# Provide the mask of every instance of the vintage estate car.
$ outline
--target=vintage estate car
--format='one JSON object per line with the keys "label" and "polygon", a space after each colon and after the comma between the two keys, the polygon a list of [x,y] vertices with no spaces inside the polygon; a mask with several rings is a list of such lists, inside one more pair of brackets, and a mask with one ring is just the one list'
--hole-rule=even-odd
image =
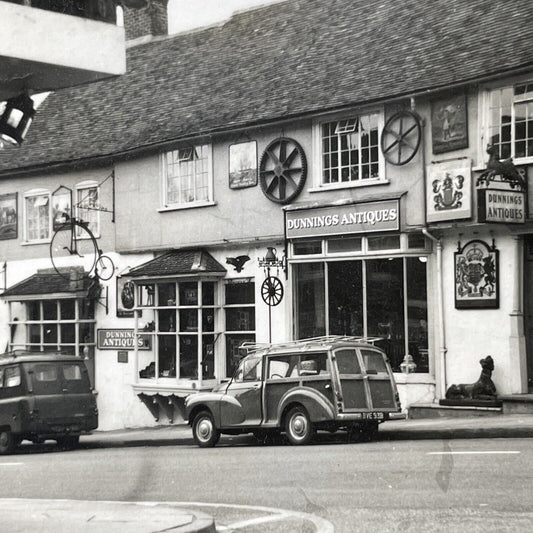
{"label": "vintage estate car", "polygon": [[316,429],[334,431],[344,428],[352,439],[371,439],[376,435],[379,423],[402,411],[392,371],[385,352],[371,344],[373,340],[353,337],[328,336],[274,345],[248,345],[249,354],[242,360],[232,379],[219,385],[211,392],[200,392],[189,395],[185,402],[187,420],[192,427],[194,439],[200,447],[210,447],[216,444],[221,434],[254,433],[259,440],[267,440],[284,431],[290,444],[309,444]]}
{"label": "vintage estate car", "polygon": [[98,424],[98,413],[95,396],[91,388],[88,372],[83,360],[79,357],[72,355],[63,355],[57,352],[50,353],[38,352],[14,351],[0,356],[0,454],[12,453],[23,438],[37,443],[49,439],[55,440],[63,448],[74,448],[78,443],[80,434],[95,429]]}

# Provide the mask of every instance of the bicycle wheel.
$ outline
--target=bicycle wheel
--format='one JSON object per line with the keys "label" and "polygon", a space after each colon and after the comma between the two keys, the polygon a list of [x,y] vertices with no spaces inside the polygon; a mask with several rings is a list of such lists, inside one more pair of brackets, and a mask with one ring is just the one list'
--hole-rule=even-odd
{"label": "bicycle wheel", "polygon": [[114,264],[112,260],[109,256],[104,255],[100,255],[96,261],[95,268],[95,273],[98,278],[105,281],[109,280],[113,276],[115,268]]}
{"label": "bicycle wheel", "polygon": [[50,255],[53,266],[57,273],[65,279],[70,279],[70,273],[67,267],[82,266],[86,272],[90,272],[94,267],[97,258],[98,250],[96,240],[90,231],[85,226],[78,223],[68,222],[58,228],[55,233],[50,244]]}

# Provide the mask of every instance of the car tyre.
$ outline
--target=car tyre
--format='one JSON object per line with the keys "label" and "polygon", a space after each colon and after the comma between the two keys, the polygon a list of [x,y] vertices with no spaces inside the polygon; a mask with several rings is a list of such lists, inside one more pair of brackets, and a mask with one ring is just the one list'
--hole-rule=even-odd
{"label": "car tyre", "polygon": [[15,449],[18,443],[18,438],[8,429],[4,429],[0,431],[0,454],[4,455],[12,453]]}
{"label": "car tyre", "polygon": [[195,416],[193,423],[193,436],[195,441],[198,446],[203,448],[212,447],[217,443],[220,437],[220,432],[216,427],[214,419],[212,415],[209,411],[203,411]]}
{"label": "car tyre", "polygon": [[72,450],[78,447],[79,443],[79,436],[74,436],[68,435],[70,436],[65,436],[57,438],[57,445],[63,450]]}
{"label": "car tyre", "polygon": [[314,428],[307,412],[304,407],[298,406],[292,408],[287,414],[285,421],[285,431],[287,438],[292,445],[304,445],[310,443],[314,434]]}

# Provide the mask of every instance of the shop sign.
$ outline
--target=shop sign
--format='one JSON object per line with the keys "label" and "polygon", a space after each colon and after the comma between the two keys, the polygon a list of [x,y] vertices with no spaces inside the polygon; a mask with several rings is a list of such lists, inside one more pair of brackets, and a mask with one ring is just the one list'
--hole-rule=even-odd
{"label": "shop sign", "polygon": [[325,236],[388,231],[399,231],[399,200],[385,200],[379,201],[344,205],[288,211],[286,213],[286,238],[321,237]]}
{"label": "shop sign", "polygon": [[[134,350],[134,329],[99,329],[97,332],[97,348],[103,350]],[[140,350],[151,350],[152,344],[151,336],[146,334],[138,334],[137,339],[137,348]]]}
{"label": "shop sign", "polygon": [[478,192],[478,222],[485,222],[508,223],[521,224],[525,223],[526,216],[525,191],[500,190],[494,189],[480,189]]}

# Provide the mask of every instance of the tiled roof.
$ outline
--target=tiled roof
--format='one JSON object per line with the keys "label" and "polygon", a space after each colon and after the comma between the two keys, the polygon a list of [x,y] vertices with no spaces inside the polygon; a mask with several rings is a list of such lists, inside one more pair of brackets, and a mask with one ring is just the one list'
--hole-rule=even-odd
{"label": "tiled roof", "polygon": [[72,296],[82,297],[86,296],[90,285],[93,280],[89,278],[88,274],[76,269],[71,269],[73,274],[71,279],[67,279],[52,269],[37,270],[37,273],[10,287],[0,295],[1,298],[13,299],[20,296],[24,297],[33,296],[39,297],[48,294],[55,294],[59,293],[72,294]]}
{"label": "tiled roof", "polygon": [[220,273],[224,274],[227,270],[219,263],[207,252],[203,250],[193,249],[195,250],[172,250],[131,270],[127,275],[129,277],[162,277],[174,275],[195,274]]}
{"label": "tiled roof", "polygon": [[146,43],[128,49],[126,75],[53,93],[38,111],[24,146],[0,150],[0,173],[5,176],[9,170],[121,155],[142,148],[152,149],[159,144],[177,139],[362,103],[422,92],[533,66],[533,4],[531,0],[402,0],[288,0],[238,14],[225,24]]}

